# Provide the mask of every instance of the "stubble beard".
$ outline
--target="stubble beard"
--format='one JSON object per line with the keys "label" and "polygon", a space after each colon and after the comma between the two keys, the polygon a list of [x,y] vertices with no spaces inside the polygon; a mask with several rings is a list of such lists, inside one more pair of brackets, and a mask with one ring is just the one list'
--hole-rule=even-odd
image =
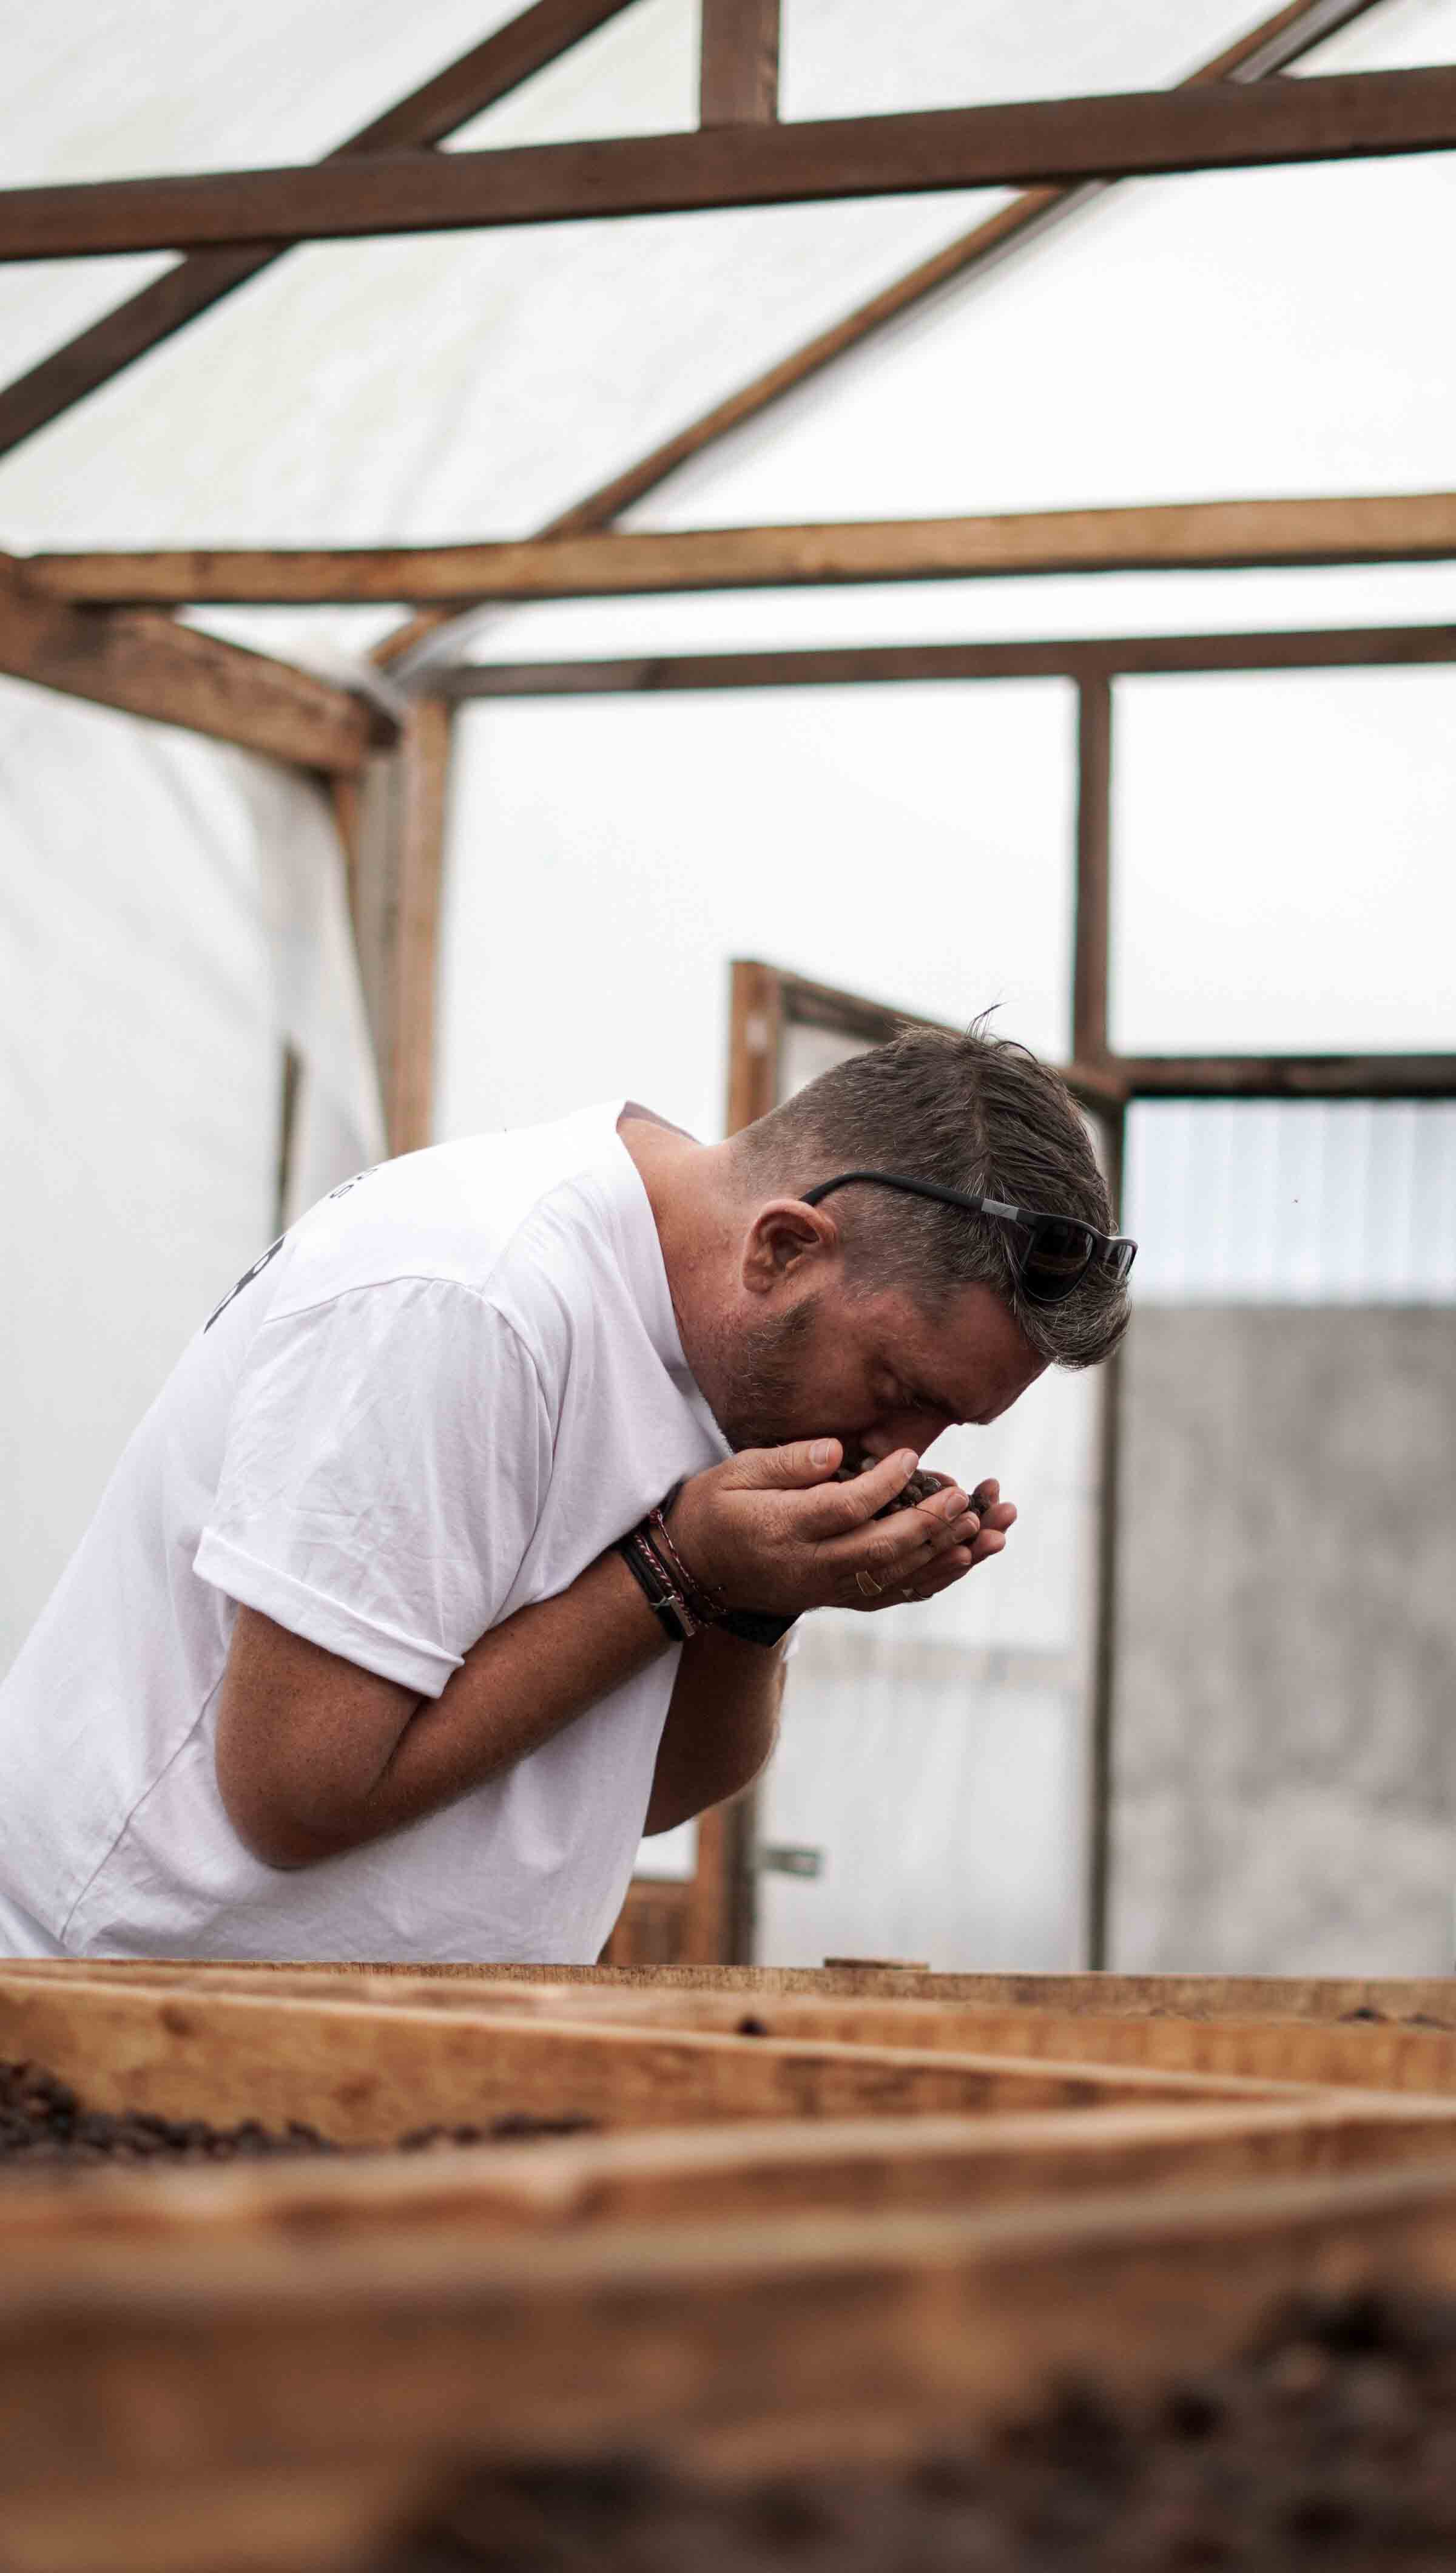
{"label": "stubble beard", "polygon": [[813,1311],[803,1302],[782,1315],[769,1318],[735,1334],[732,1349],[723,1351],[718,1375],[724,1390],[714,1409],[719,1425],[733,1450],[775,1447],[817,1432],[804,1426],[800,1405],[803,1355],[813,1328]]}

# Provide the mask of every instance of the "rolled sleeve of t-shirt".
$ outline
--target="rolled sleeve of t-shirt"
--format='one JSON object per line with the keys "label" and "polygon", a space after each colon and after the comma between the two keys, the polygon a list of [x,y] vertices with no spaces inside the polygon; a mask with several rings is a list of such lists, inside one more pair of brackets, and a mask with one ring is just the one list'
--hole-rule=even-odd
{"label": "rolled sleeve of t-shirt", "polygon": [[274,1315],[256,1332],[235,1394],[217,1495],[194,1562],[199,1578],[345,1659],[428,1697],[437,1697],[471,1645],[503,1612],[538,1520],[551,1464],[551,1426],[535,1365],[510,1323],[475,1289],[448,1281],[415,1279],[349,1289],[305,1310]]}

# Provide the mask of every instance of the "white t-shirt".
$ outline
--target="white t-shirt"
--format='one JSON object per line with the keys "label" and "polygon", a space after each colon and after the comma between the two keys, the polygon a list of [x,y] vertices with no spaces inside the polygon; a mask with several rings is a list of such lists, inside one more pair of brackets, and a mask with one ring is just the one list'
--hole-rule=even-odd
{"label": "white t-shirt", "polygon": [[0,1944],[79,1955],[572,1962],[594,1960],[612,1927],[632,1869],[679,1654],[666,1652],[506,1773],[391,1837],[296,1872],[273,1872],[250,1855],[228,1821],[215,1780],[215,1707],[239,1603],[427,1698],[437,1697],[475,1639],[522,1606],[556,1595],[681,1478],[729,1452],[684,1360],[649,1200],[616,1130],[619,1101],[548,1126],[443,1145],[382,1166],[338,1189],[270,1250],[199,1331],[125,1452],[84,1540],[0,1694]]}

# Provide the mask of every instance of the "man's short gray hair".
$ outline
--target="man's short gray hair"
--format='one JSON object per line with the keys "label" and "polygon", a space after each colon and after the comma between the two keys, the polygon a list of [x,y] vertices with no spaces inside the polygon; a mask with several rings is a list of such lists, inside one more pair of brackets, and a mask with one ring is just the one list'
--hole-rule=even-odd
{"label": "man's short gray hair", "polygon": [[[828,1071],[734,1139],[733,1154],[747,1186],[795,1196],[845,1170],[883,1170],[1077,1219],[1105,1234],[1115,1230],[1113,1213],[1085,1119],[1065,1082],[1024,1046],[991,1034],[982,1020],[962,1035],[913,1029]],[[831,1201],[843,1238],[850,1291],[905,1286],[933,1309],[959,1287],[981,1283],[1002,1295],[1030,1344],[1051,1363],[1084,1368],[1108,1356],[1127,1326],[1127,1290],[1097,1270],[1060,1304],[1040,1304],[1018,1291],[1007,1227],[898,1192],[865,1187]]]}

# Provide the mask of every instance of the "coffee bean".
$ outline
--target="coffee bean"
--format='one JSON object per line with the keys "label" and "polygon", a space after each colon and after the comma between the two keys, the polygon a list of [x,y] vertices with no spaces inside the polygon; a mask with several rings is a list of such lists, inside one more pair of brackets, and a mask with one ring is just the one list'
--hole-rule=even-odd
{"label": "coffee bean", "polygon": [[803,2573],[1431,2573],[1456,2561],[1456,2298],[1358,2295],[1307,2300],[1274,2316],[1238,2361],[1135,2402],[1112,2399],[1090,2382],[1065,2389],[1015,2425],[989,2433],[973,2425],[900,2468],[827,2466],[745,2488],[608,2458],[481,2471],[441,2495],[439,2512],[364,2568],[363,2573],[780,2573],[793,2564]]}
{"label": "coffee bean", "polygon": [[[113,2164],[150,2168],[337,2153],[344,2149],[310,2124],[293,2120],[279,2133],[254,2117],[222,2130],[201,2119],[175,2120],[147,2112],[110,2112],[82,2107],[74,2091],[37,2065],[0,2064],[0,2170],[78,2171]],[[399,2139],[399,2149],[421,2150],[572,2135],[592,2128],[598,2122],[580,2117],[511,2113],[486,2122],[423,2128]]]}

